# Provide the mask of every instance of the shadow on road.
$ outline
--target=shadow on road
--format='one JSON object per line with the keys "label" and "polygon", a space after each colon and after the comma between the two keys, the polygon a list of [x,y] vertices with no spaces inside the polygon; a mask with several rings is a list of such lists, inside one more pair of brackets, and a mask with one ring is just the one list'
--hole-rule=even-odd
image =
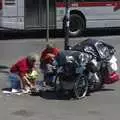
{"label": "shadow on road", "polygon": [[[35,93],[30,96],[38,96],[48,100],[71,100],[72,99],[73,101],[73,98],[69,97],[71,96],[67,96],[57,97],[54,91],[40,91],[39,93]],[[108,88],[106,88],[96,91],[91,92],[89,95],[86,96],[91,96],[92,93],[99,92],[112,91],[114,91],[114,89],[110,88],[112,89]],[[76,99],[74,99],[74,100],[75,100]]]}
{"label": "shadow on road", "polygon": [[72,98],[66,95],[61,97],[59,97],[57,96],[54,91],[41,91],[38,93],[31,94],[31,96],[38,96],[44,98],[42,99],[53,100],[70,100]]}
{"label": "shadow on road", "polygon": [[9,72],[9,67],[5,65],[0,65],[0,73],[3,73],[8,74]]}
{"label": "shadow on road", "polygon": [[115,91],[115,89],[109,88],[104,88],[96,91],[92,91],[91,93],[100,92],[111,91]]}
{"label": "shadow on road", "polygon": [[13,89],[11,88],[3,88],[0,90],[5,91],[11,91]]}
{"label": "shadow on road", "polygon": [[5,65],[0,65],[0,70],[3,69],[9,69],[9,67]]}
{"label": "shadow on road", "polygon": [[[46,36],[46,32],[45,30],[39,31],[41,30],[35,30],[33,31],[0,31],[0,35],[1,33],[0,38],[2,40],[17,39],[33,38],[45,38]],[[85,33],[76,37],[81,37],[96,36],[103,36],[116,35],[120,35],[120,28],[113,28],[115,29],[110,28],[107,28],[103,29],[88,29],[84,32]],[[56,31],[54,30],[50,30],[50,38],[63,38],[64,36],[64,32],[61,30],[56,30]]]}

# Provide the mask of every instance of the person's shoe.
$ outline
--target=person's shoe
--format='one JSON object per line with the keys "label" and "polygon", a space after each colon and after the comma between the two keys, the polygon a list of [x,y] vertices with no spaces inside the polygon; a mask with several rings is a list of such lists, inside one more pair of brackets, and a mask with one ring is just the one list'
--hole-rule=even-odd
{"label": "person's shoe", "polygon": [[6,90],[2,91],[4,94],[11,94],[11,91],[4,91]]}
{"label": "person's shoe", "polygon": [[28,92],[28,91],[23,89],[22,92],[22,93],[27,94]]}
{"label": "person's shoe", "polygon": [[13,94],[20,95],[22,94],[21,91],[20,91],[16,89],[12,89],[11,93]]}
{"label": "person's shoe", "polygon": [[25,90],[24,88],[22,91],[22,93],[27,94],[31,92],[29,89]]}
{"label": "person's shoe", "polygon": [[13,93],[17,93],[20,92],[16,89],[12,89],[11,93],[12,92]]}

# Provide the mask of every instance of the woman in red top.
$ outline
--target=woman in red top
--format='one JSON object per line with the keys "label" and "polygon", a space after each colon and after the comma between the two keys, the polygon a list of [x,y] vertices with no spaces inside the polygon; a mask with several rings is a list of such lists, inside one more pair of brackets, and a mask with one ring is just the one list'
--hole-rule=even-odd
{"label": "woman in red top", "polygon": [[[30,73],[34,68],[35,70],[35,64],[38,60],[39,62],[39,57],[35,54],[33,55],[31,55],[23,58],[19,60],[13,65],[12,66],[10,70],[10,73],[9,78],[11,82],[11,86],[13,91],[15,92],[18,90],[16,89],[21,89],[20,87],[24,88],[22,89],[25,90],[26,90],[26,86],[30,86],[28,87],[32,88],[34,87],[32,83],[29,81],[26,75],[26,74]],[[15,81],[17,81],[18,84],[17,84],[16,86],[15,84]],[[21,86],[19,85],[18,85],[19,84],[20,84],[21,82]]]}
{"label": "woman in red top", "polygon": [[48,42],[45,49],[42,51],[40,59],[41,64],[40,68],[43,70],[44,76],[44,81],[45,83],[48,82],[46,79],[47,76],[46,75],[47,71],[51,69],[52,68],[50,67],[55,65],[55,60],[56,56],[58,56],[60,52],[60,49],[59,49],[55,47],[54,46],[52,42]]}

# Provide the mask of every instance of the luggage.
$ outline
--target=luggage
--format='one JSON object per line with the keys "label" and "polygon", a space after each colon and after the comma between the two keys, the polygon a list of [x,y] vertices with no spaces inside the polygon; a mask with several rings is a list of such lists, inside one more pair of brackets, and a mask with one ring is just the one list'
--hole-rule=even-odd
{"label": "luggage", "polygon": [[118,81],[119,81],[120,77],[118,73],[114,72],[106,74],[104,81],[105,84],[112,84]]}
{"label": "luggage", "polygon": [[107,60],[111,58],[111,57],[115,52],[115,51],[114,47],[108,44],[101,40],[91,39],[87,39],[83,41],[79,43],[78,43],[71,48],[71,50],[81,51],[91,54],[97,58],[97,60],[105,60],[106,59]]}

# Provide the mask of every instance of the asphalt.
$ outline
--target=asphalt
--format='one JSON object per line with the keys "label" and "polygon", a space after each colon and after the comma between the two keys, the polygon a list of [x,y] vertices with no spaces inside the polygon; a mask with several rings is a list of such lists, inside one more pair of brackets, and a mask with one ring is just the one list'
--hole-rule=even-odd
{"label": "asphalt", "polygon": [[[92,93],[91,95],[86,97],[86,98],[79,100],[58,100],[53,92],[45,93],[41,95],[35,96],[31,96],[27,95],[17,96],[13,95],[11,96],[3,94],[1,90],[0,95],[0,116],[1,120],[55,120],[119,120],[120,116],[120,82],[118,82],[112,85],[106,85],[104,89],[100,91]],[[46,38],[24,38],[14,39],[16,38],[12,39],[4,40],[2,38],[0,41],[0,87],[1,89],[6,87],[7,85],[7,79],[10,65],[11,66],[18,59],[23,56],[25,56],[32,52],[35,52],[40,53],[41,51],[44,47],[46,42]],[[91,36],[94,38],[101,39],[114,46],[116,46],[115,47],[117,51],[116,55],[118,59],[118,65],[120,61],[120,36],[118,35],[108,35],[103,37],[101,36]],[[64,38],[60,37],[62,38],[55,38],[49,39],[56,43],[56,46],[62,49],[64,48]],[[88,35],[87,37],[83,37],[73,38],[70,39],[70,45],[76,44],[79,41],[88,38]],[[39,78],[42,79],[42,76]]]}

